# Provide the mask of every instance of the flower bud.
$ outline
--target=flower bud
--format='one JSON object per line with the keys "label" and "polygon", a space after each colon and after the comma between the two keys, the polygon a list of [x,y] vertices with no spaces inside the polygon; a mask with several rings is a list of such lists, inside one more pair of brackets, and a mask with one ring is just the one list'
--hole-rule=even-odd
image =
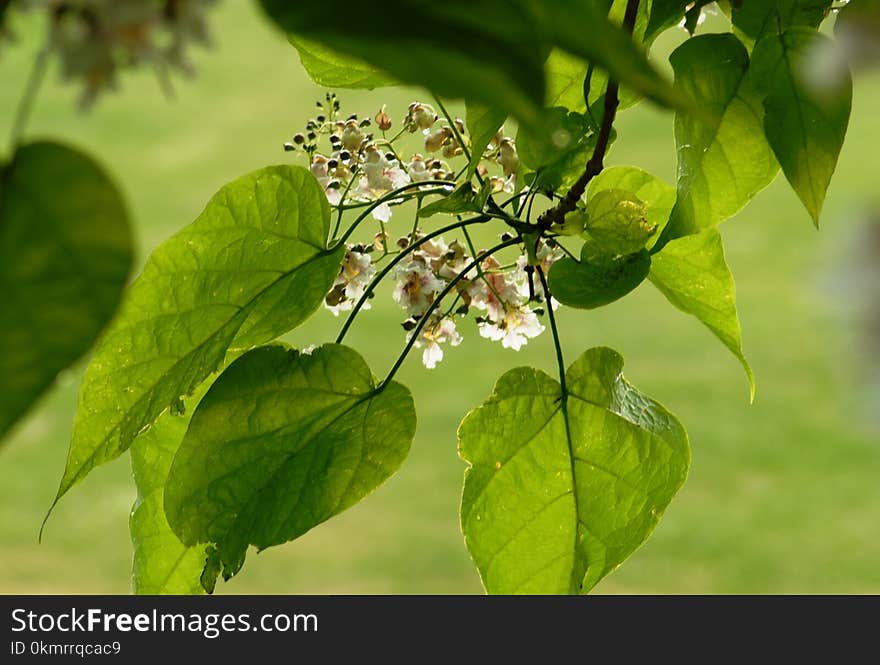
{"label": "flower bud", "polygon": [[427,152],[433,153],[442,149],[445,144],[449,141],[452,136],[451,130],[447,127],[443,127],[425,137],[425,148]]}
{"label": "flower bud", "polygon": [[361,144],[365,136],[356,120],[350,120],[346,123],[341,135],[341,141],[344,148],[350,151],[357,151]]}
{"label": "flower bud", "polygon": [[409,105],[408,112],[405,124],[407,129],[411,132],[418,130],[427,130],[431,128],[439,117],[431,106],[417,102],[414,102]]}
{"label": "flower bud", "polygon": [[382,132],[387,131],[392,128],[392,123],[391,119],[386,112],[384,105],[381,110],[376,114],[375,119],[377,125]]}

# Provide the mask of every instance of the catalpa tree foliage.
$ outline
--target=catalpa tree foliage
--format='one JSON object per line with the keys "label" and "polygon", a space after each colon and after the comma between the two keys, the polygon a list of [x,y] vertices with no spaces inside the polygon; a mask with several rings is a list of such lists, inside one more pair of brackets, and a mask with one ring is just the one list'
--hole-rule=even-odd
{"label": "catalpa tree foliage", "polygon": [[[404,464],[416,431],[416,404],[396,373],[410,354],[419,355],[428,372],[470,334],[518,350],[542,333],[554,339],[556,375],[521,366],[502,374],[486,401],[465,415],[458,429],[458,453],[466,463],[460,515],[465,542],[488,593],[586,593],[647,540],[688,474],[690,446],[685,427],[668,409],[624,379],[622,355],[609,348],[562,349],[556,324],[558,308],[596,309],[625,297],[647,279],[676,308],[702,322],[741,363],[754,397],[754,378],[742,349],[734,286],[718,228],[781,173],[803,203],[805,218],[817,225],[848,126],[853,89],[847,63],[876,59],[876,2],[819,0],[736,0],[714,3],[673,0],[442,0],[387,0],[358,12],[357,21],[327,20],[326,1],[260,0],[266,15],[287,35],[305,70],[328,93],[283,143],[287,161],[242,176],[219,189],[196,219],[153,251],[139,277],[123,291],[131,259],[124,207],[110,180],[85,155],[56,143],[17,143],[0,180],[0,278],[7,296],[32,315],[0,317],[0,376],[16,395],[0,413],[0,430],[8,429],[60,370],[77,358],[101,332],[83,381],[69,454],[56,502],[98,466],[130,451],[138,497],[131,518],[136,593],[208,593],[242,569],[248,551],[290,542],[366,497]],[[179,67],[184,40],[203,39],[202,3],[103,3],[61,3],[48,53],[60,54],[72,75],[85,71],[84,104],[112,83],[115,69],[99,43],[82,55],[63,23],[88,11],[111,26],[133,20],[152,27],[131,45],[132,30],[102,30],[135,53],[152,52],[151,30],[168,29],[177,37],[158,57]],[[619,113],[643,101],[664,107],[674,118],[678,179],[668,184],[636,165],[605,167]],[[382,341],[398,340],[401,353],[389,368],[372,368],[345,340],[377,296],[399,304],[401,324]],[[339,319],[339,334],[300,350],[276,341],[321,310]],[[647,56],[656,37],[668,29],[688,31],[669,59],[674,77],[663,76]],[[385,107],[380,87],[416,85],[424,94],[401,110]],[[350,114],[342,89],[375,89],[375,108]],[[150,21],[113,14],[127,4],[162,10]],[[697,28],[711,10],[727,30],[705,34]],[[48,177],[59,196],[50,200],[33,195]],[[448,112],[463,100],[464,118]]]}

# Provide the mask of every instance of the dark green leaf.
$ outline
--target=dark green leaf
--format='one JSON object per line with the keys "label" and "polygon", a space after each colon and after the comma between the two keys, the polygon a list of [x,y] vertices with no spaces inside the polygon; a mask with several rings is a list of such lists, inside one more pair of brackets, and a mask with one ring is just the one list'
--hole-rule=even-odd
{"label": "dark green leaf", "polygon": [[397,83],[389,76],[364,61],[338,53],[317,42],[304,37],[291,35],[288,40],[298,51],[302,65],[312,80],[319,85],[331,88],[373,88],[393,85]]}
{"label": "dark green leaf", "polygon": [[264,10],[284,31],[320,43],[334,51],[358,58],[398,79],[402,83],[421,85],[444,97],[464,98],[502,108],[525,122],[533,122],[535,112],[542,104],[545,90],[542,46],[535,38],[535,15],[527,0],[508,2],[500,0],[455,0],[439,3],[423,3],[412,0],[385,0],[380,10],[356,11],[353,17],[332,17],[325,0],[260,0]]}
{"label": "dark green leaf", "polygon": [[471,160],[469,166],[468,175],[472,175],[478,166],[487,147],[504,123],[507,117],[506,113],[498,107],[489,106],[467,100],[466,105],[466,122],[471,141]]}
{"label": "dark green leaf", "polygon": [[590,182],[587,193],[588,199],[604,189],[622,189],[631,192],[647,206],[647,221],[658,228],[655,234],[646,245],[649,249],[655,242],[658,236],[667,223],[676,200],[676,192],[674,188],[648,172],[633,166],[616,166],[605,169]]}
{"label": "dark green leaf", "polygon": [[690,454],[686,431],[673,415],[629,384],[622,376],[623,359],[608,348],[595,348],[582,355],[566,372],[568,397],[564,400],[560,384],[544,372],[528,368],[515,369],[502,376],[489,399],[465,418],[459,429],[459,455],[472,466],[466,471],[461,511],[462,527],[468,547],[488,592],[498,594],[526,593],[557,594],[585,593],[633,552],[648,537],[687,475]]}
{"label": "dark green leaf", "polygon": [[131,288],[114,323],[100,343],[85,376],[66,469],[58,493],[58,498],[97,465],[115,458],[170,405],[191,392],[222,363],[229,349],[244,349],[273,339],[302,323],[318,307],[337,276],[344,248],[327,249],[330,215],[325,193],[311,174],[302,167],[275,166],[246,175],[221,188],[194,222],[161,245],[151,256],[143,272]]}
{"label": "dark green leaf", "polygon": [[[744,0],[732,4],[731,19],[736,29],[752,44],[766,34],[775,33],[796,26],[817,28],[827,14],[834,0]],[[856,0],[857,3],[864,0]]]}
{"label": "dark green leaf", "polygon": [[528,168],[535,170],[555,164],[588,143],[592,143],[592,139],[589,135],[589,124],[583,115],[561,107],[557,107],[543,110],[539,124],[534,128],[522,127],[517,134],[516,141],[519,158],[522,164]]}
{"label": "dark green leaf", "polygon": [[714,226],[736,213],[759,191],[771,182],[778,171],[778,165],[763,133],[761,99],[748,78],[749,58],[743,45],[732,34],[709,34],[690,39],[672,53],[670,60],[675,71],[676,86],[699,108],[715,119],[709,122],[692,114],[676,113],[675,133],[678,156],[678,198],[668,226],[658,244]]}
{"label": "dark green leaf", "polygon": [[733,277],[726,263],[721,236],[716,229],[707,229],[700,233],[671,241],[662,251],[653,256],[649,279],[666,297],[678,309],[697,318],[713,332],[741,363],[748,377],[752,399],[754,399],[755,383],[752,371],[742,351],[741,330],[737,312],[735,288]]}
{"label": "dark green leaf", "polygon": [[535,0],[450,0],[440,3],[426,3],[413,0],[386,0],[379,11],[358,12],[355,20],[336,20],[329,18],[324,0],[260,0],[266,12],[284,31],[306,37],[336,51],[360,58],[404,83],[422,85],[442,96],[467,99],[500,108],[528,126],[535,122],[546,92],[543,63],[554,46],[591,61],[633,89],[663,104],[674,105],[680,102],[669,84],[656,72],[628,35],[611,23],[591,0],[560,0],[549,5]]}
{"label": "dark green leaf", "polygon": [[209,387],[206,380],[186,402],[185,412],[180,414],[165,413],[144,433],[136,439],[131,448],[132,471],[138,493],[129,521],[133,550],[132,584],[134,593],[151,595],[162,594],[194,594],[203,593],[200,576],[205,566],[207,554],[205,545],[189,547],[181,543],[168,524],[164,508],[164,489],[173,459],[184,437],[194,409]]}
{"label": "dark green leaf", "polygon": [[[249,544],[261,549],[293,540],[362,499],[396,471],[407,454],[415,432],[416,416],[408,389],[394,382],[378,389],[368,366],[355,351],[339,345],[324,345],[308,355],[277,344],[252,350],[231,364],[201,400],[172,465],[165,491],[165,507],[170,525],[185,544],[212,543],[208,574],[221,567],[226,580],[241,569]],[[203,581],[213,583],[210,573]]]}
{"label": "dark green leaf", "polygon": [[625,256],[613,256],[595,253],[591,249],[589,244],[585,244],[579,263],[570,258],[564,258],[553,264],[549,274],[549,287],[554,297],[562,303],[575,308],[592,309],[607,305],[625,296],[641,284],[648,275],[651,265],[651,257],[645,250]]}
{"label": "dark green leaf", "polygon": [[756,86],[764,94],[764,129],[768,140],[787,178],[817,225],[826,194],[843,144],[850,115],[852,95],[852,81],[845,66],[825,75],[817,64],[825,58],[835,58],[830,52],[833,46],[829,39],[807,28],[793,28],[782,34],[769,34],[758,43],[753,51],[752,76]]}
{"label": "dark green leaf", "polygon": [[116,309],[131,267],[133,249],[127,214],[120,192],[101,167],[85,154],[57,143],[39,142],[19,147],[9,164],[0,165],[0,291],[5,299],[0,312],[0,384],[4,393],[0,405],[0,437],[54,381],[58,373],[79,359],[92,345]]}
{"label": "dark green leaf", "polygon": [[606,17],[601,8],[589,0],[557,0],[551,3],[534,1],[544,14],[544,21],[553,39],[553,45],[591,62],[638,96],[644,96],[666,106],[684,108],[685,102],[649,63],[641,46],[637,44],[647,22],[644,11],[638,15],[634,38],[614,23],[622,18],[625,3],[618,1],[612,9],[611,18]]}

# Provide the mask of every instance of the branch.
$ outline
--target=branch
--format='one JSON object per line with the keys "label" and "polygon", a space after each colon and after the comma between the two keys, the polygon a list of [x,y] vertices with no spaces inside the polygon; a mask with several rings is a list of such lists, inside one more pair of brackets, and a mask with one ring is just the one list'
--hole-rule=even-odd
{"label": "branch", "polygon": [[[604,169],[604,158],[607,151],[619,103],[619,82],[609,78],[604,99],[604,111],[595,149],[582,174],[565,196],[555,207],[551,208],[540,215],[537,221],[539,228],[546,230],[556,223],[561,224],[566,214],[574,209],[586,190],[588,183]],[[623,28],[628,34],[632,35],[634,28],[640,0],[628,0],[623,21]]]}

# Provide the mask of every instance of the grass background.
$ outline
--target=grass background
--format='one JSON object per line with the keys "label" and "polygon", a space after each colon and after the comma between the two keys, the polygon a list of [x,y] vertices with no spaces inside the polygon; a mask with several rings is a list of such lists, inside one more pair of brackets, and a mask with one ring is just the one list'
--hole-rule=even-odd
{"label": "grass background", "polygon": [[[628,379],[676,412],[690,430],[694,461],[688,481],[648,543],[596,589],[606,593],[821,593],[880,592],[880,433],[871,418],[880,408],[865,388],[877,366],[861,343],[854,315],[859,291],[851,270],[867,207],[876,204],[877,151],[880,146],[880,76],[857,78],[850,132],[818,234],[781,177],[723,229],[730,263],[736,277],[745,348],[758,378],[758,400],[750,407],[746,381],[736,361],[700,324],[675,310],[647,282],[630,297],[598,312],[560,313],[567,361],[592,345],[610,345],[626,356]],[[76,89],[59,83],[54,69],[39,98],[27,135],[57,137],[90,150],[116,175],[130,202],[142,262],[152,247],[194,218],[214,191],[234,177],[267,164],[294,161],[279,148],[309,117],[323,92],[307,80],[292,49],[263,20],[250,2],[225,2],[213,15],[214,50],[197,54],[198,78],[178,82],[176,99],[167,101],[149,71],[124,75],[120,93],[109,95],[89,114],[75,111]],[[465,324],[466,340],[432,373],[411,357],[398,377],[413,390],[421,420],[412,454],[400,473],[364,502],[293,543],[251,556],[242,573],[217,591],[225,593],[478,593],[481,587],[463,544],[456,515],[464,464],[456,456],[455,427],[465,412],[486,398],[499,374],[515,365],[532,364],[554,372],[549,332],[517,354],[481,339]],[[62,472],[83,365],[66,372],[0,451],[0,593],[127,593],[130,585],[127,520],[134,493],[126,456],[96,471],[60,503],[39,546],[36,532]],[[673,182],[675,162],[671,115],[644,104],[622,115],[610,163],[637,164]],[[380,375],[394,361],[400,314],[385,292],[349,337]],[[18,23],[19,43],[0,53],[0,128],[7,128],[41,35],[36,15]],[[372,115],[383,102],[398,118],[419,91],[341,92],[346,111]],[[341,323],[322,310],[292,340],[304,344],[327,340]],[[673,34],[660,47],[670,49],[680,37]],[[410,221],[397,217],[401,232]]]}

